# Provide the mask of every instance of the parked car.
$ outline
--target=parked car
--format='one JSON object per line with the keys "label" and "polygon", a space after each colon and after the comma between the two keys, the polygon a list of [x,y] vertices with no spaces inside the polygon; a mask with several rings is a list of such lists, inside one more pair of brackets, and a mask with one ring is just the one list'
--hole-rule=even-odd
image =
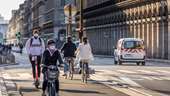
{"label": "parked car", "polygon": [[140,39],[134,38],[123,38],[119,40],[116,47],[114,52],[114,56],[115,64],[123,65],[122,64],[122,63],[131,62],[137,63],[137,65],[141,65],[139,64],[145,65],[145,60],[146,54],[144,46],[144,41]]}

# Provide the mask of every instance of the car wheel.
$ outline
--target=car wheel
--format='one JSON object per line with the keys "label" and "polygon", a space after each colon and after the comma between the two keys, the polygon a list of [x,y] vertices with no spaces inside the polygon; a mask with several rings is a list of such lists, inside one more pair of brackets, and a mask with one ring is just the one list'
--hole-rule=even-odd
{"label": "car wheel", "polygon": [[146,65],[145,62],[142,62],[142,65],[145,66]]}
{"label": "car wheel", "polygon": [[137,62],[138,67],[140,64],[140,62]]}

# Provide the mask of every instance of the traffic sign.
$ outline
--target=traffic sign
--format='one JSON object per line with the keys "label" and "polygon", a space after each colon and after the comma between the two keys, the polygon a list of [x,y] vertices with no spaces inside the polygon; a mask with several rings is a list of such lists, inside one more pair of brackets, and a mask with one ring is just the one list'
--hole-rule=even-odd
{"label": "traffic sign", "polygon": [[71,16],[74,17],[75,16],[77,12],[77,8],[72,4],[67,4],[66,6],[65,4],[64,11],[65,15],[68,17],[70,17],[69,13],[70,14],[69,10],[70,12],[71,10]]}

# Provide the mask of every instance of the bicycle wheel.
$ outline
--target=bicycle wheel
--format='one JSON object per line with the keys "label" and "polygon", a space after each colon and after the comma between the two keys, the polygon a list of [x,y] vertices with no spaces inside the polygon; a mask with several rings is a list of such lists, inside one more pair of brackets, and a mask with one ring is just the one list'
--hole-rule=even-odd
{"label": "bicycle wheel", "polygon": [[56,96],[56,90],[54,84],[49,84],[48,89],[48,96]]}
{"label": "bicycle wheel", "polygon": [[85,68],[83,67],[85,67],[83,63],[82,66],[82,81],[85,82]]}
{"label": "bicycle wheel", "polygon": [[85,69],[85,83],[87,83],[88,74],[87,70],[88,71],[87,63],[86,66],[84,63]]}

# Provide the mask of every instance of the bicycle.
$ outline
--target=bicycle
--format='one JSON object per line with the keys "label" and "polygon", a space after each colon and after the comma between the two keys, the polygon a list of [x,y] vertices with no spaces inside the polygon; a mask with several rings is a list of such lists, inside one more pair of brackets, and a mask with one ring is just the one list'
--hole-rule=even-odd
{"label": "bicycle", "polygon": [[55,83],[57,82],[54,82],[58,79],[59,75],[59,70],[56,66],[52,65],[48,66],[44,65],[40,66],[48,69],[47,70],[45,73],[46,79],[48,80],[47,84],[46,93],[45,92],[46,96],[59,96],[57,92],[56,94],[56,90]]}
{"label": "bicycle", "polygon": [[87,83],[87,80],[89,76],[89,72],[87,71],[89,71],[88,64],[87,60],[83,60],[85,61],[82,61],[82,73],[81,71],[82,75],[82,81],[85,83]]}
{"label": "bicycle", "polygon": [[69,77],[72,81],[73,80],[74,68],[74,61],[73,57],[70,57],[66,58],[66,60],[69,65],[69,71],[67,76],[66,74],[66,78],[65,76],[66,80],[68,75]]}
{"label": "bicycle", "polygon": [[32,59],[34,62],[35,60],[36,68],[36,79],[34,83],[36,89],[37,88],[38,89],[40,84],[38,74],[38,65],[37,56],[33,56]]}

